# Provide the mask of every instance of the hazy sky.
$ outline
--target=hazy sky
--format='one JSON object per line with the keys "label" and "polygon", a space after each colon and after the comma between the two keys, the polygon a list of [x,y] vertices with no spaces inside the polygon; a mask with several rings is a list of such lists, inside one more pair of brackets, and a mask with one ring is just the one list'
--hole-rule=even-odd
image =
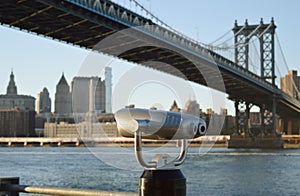
{"label": "hazy sky", "polygon": [[[166,23],[181,32],[203,43],[210,43],[232,28],[236,19],[241,26],[247,18],[250,24],[259,23],[261,17],[268,24],[273,16],[277,27],[276,31],[285,54],[290,69],[295,69],[299,71],[299,61],[300,41],[297,37],[300,33],[299,21],[300,17],[300,1],[296,0],[279,1],[269,0],[254,0],[250,1],[230,0],[212,0],[208,1],[198,0],[175,1],[167,0],[162,1],[156,0],[138,0],[141,4]],[[90,51],[79,48],[1,26],[0,31],[0,94],[5,94],[11,68],[14,72],[19,94],[31,95],[35,97],[44,87],[48,88],[53,102],[54,98],[55,87],[63,71],[69,84],[74,76],[80,74],[91,57]],[[139,107],[149,107],[154,106],[168,110],[173,100],[176,99],[180,107],[184,106],[185,101],[189,99],[196,99],[203,109],[213,107],[215,111],[219,112],[220,107],[226,106],[232,114],[233,107],[231,102],[223,101],[225,95],[221,95],[193,84],[151,71],[147,71],[133,65],[116,60],[111,61],[109,58],[97,55],[100,65],[110,64],[113,69],[113,80],[114,88],[113,109],[117,110],[127,104],[135,104]],[[281,74],[286,74],[287,70],[281,63],[283,58],[277,54]],[[129,4],[129,0],[114,0],[117,2],[138,11],[134,6]],[[101,75],[102,67],[90,74]],[[128,86],[127,82],[132,86],[130,90]],[[276,54],[280,51],[276,48]],[[132,83],[128,82],[133,79]]]}

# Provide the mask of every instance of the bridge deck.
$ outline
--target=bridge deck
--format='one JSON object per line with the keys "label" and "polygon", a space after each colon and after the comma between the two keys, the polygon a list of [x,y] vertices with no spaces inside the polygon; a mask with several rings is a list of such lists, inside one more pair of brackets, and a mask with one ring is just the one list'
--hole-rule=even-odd
{"label": "bridge deck", "polygon": [[[89,0],[85,5],[84,1],[76,0],[57,1],[51,0],[8,0],[0,2],[0,22],[11,27],[16,27],[43,36],[70,44],[92,49],[156,69],[227,93],[232,100],[243,100],[256,105],[260,105],[264,104],[271,108],[274,93],[278,98],[278,113],[282,116],[290,116],[299,117],[300,109],[300,102],[283,96],[281,91],[252,73],[236,65],[232,62],[213,52],[202,47],[196,43],[189,41],[186,37],[182,37],[162,27],[154,26],[153,22],[109,1]],[[134,28],[128,31],[119,32],[130,27],[135,27],[137,26],[147,26],[147,28]],[[114,38],[114,42],[110,42],[104,41],[110,36],[110,41]],[[148,63],[154,61],[164,62],[162,63]],[[221,74],[217,74],[219,69]]]}

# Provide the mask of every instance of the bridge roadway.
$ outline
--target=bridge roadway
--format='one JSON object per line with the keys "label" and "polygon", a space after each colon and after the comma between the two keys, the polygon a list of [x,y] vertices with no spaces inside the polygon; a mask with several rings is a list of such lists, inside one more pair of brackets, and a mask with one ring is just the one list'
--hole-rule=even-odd
{"label": "bridge roadway", "polygon": [[[152,21],[137,14],[121,6],[106,0],[2,0],[0,3],[0,24],[39,35],[77,46],[95,50],[152,68],[158,70],[219,90],[228,94],[230,99],[238,101],[242,100],[255,105],[261,106],[265,105],[272,112],[273,101],[275,97],[277,101],[277,114],[284,118],[300,118],[300,102],[284,94],[281,90],[262,79],[258,76],[237,65],[229,60],[201,46],[196,42],[181,34],[162,26],[157,25]],[[153,63],[153,61],[160,62],[162,63]]]}

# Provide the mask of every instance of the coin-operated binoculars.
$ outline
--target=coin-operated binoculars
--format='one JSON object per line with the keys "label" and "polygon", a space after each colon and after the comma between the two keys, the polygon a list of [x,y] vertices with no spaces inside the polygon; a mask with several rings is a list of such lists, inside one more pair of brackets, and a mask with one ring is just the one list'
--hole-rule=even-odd
{"label": "coin-operated binoculars", "polygon": [[[125,137],[134,137],[135,154],[138,162],[145,169],[139,181],[139,195],[147,196],[158,195],[178,195],[176,196],[186,195],[186,180],[179,167],[184,161],[186,157],[188,144],[188,140],[205,135],[206,131],[206,125],[205,121],[195,116],[183,113],[133,108],[125,108],[127,109],[122,109],[116,112],[115,117],[117,124],[119,134]],[[163,140],[176,140],[180,141],[180,152],[177,158],[173,159],[167,154],[158,154],[153,157],[152,161],[145,161],[142,149],[142,139]]]}

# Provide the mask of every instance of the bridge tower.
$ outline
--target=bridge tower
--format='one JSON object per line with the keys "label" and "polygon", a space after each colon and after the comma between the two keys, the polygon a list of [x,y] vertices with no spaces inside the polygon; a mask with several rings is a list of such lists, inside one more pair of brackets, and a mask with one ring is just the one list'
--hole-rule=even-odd
{"label": "bridge tower", "polygon": [[[233,30],[234,34],[235,58],[235,63],[249,71],[249,46],[251,38],[255,36],[258,38],[260,47],[260,77],[264,80],[270,83],[275,86],[275,50],[274,37],[276,26],[274,23],[274,19],[272,18],[270,24],[264,24],[261,18],[260,24],[254,25],[249,25],[247,19],[242,27],[237,24],[237,21],[235,21]],[[247,103],[243,100],[235,100],[236,120],[236,133],[238,134],[239,130],[242,130],[241,127],[247,132],[250,128],[250,113],[251,103]],[[261,105],[259,106],[261,111],[261,125],[262,131],[266,131],[266,127],[272,127],[272,130],[275,134],[276,130],[276,115],[271,115],[276,113],[276,106],[277,102],[275,94],[272,99],[273,99],[273,103],[271,106]]]}
{"label": "bridge tower", "polygon": [[244,26],[238,26],[237,22],[236,20],[233,28],[235,44],[235,61],[238,65],[243,67],[248,70],[249,68],[249,41],[253,36],[257,36],[259,40],[260,48],[260,61],[261,73],[260,77],[269,82],[275,85],[275,58],[274,41],[274,37],[276,26],[274,23],[273,17],[270,24],[264,24],[262,18],[259,25],[249,25],[246,19]]}

